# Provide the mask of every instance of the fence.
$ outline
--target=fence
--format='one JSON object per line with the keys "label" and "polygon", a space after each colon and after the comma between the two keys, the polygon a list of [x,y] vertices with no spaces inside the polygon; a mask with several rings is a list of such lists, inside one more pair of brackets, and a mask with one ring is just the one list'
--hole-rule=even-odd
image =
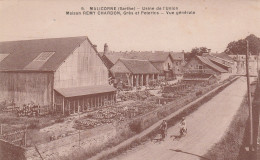
{"label": "fence", "polygon": [[50,106],[43,106],[31,104],[26,104],[28,105],[24,105],[21,107],[15,105],[7,106],[1,110],[4,112],[9,112],[18,113],[16,114],[20,117],[21,116],[36,116],[45,115],[51,113],[52,110],[51,110]]}
{"label": "fence", "polygon": [[10,133],[2,134],[3,133],[3,129],[2,124],[0,125],[1,129],[0,139],[8,142],[12,144],[19,145],[17,146],[22,146],[26,147],[26,130],[22,130],[16,131]]}

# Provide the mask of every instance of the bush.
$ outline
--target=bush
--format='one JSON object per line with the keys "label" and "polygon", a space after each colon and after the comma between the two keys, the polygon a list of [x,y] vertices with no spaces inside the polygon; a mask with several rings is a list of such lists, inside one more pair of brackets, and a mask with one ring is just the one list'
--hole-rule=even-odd
{"label": "bush", "polygon": [[142,131],[141,122],[142,121],[134,121],[130,123],[129,126],[132,131],[136,133],[140,133]]}

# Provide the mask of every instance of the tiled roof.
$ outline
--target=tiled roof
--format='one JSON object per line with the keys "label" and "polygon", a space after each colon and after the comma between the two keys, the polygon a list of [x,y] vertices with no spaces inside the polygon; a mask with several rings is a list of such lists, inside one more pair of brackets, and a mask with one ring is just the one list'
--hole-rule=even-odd
{"label": "tiled roof", "polygon": [[113,86],[107,85],[98,85],[94,86],[88,86],[82,87],[66,88],[62,88],[54,89],[63,96],[66,97],[74,97],[78,96],[91,95],[95,94],[111,92],[116,91],[116,90]]}
{"label": "tiled roof", "polygon": [[223,59],[226,60],[233,62],[234,62],[233,58],[229,56],[229,55],[224,52],[220,53],[215,53],[210,55],[212,55]]}
{"label": "tiled roof", "polygon": [[104,54],[101,58],[106,67],[109,69],[115,64],[111,62],[111,60],[106,56]]}
{"label": "tiled roof", "polygon": [[[25,71],[29,70],[38,71],[55,71],[66,58],[84,41],[87,40],[91,43],[85,35],[81,37],[74,37],[58,38],[44,39],[28,40],[14,41],[0,42],[0,53],[9,53],[11,54],[0,62],[0,71]],[[37,57],[44,52],[54,52],[54,54],[46,58],[46,61],[41,61],[42,59],[37,60],[36,57]]]}
{"label": "tiled roof", "polygon": [[134,74],[159,74],[159,71],[147,60],[128,59],[124,59],[122,58],[118,60],[120,61],[125,65],[128,70]]}
{"label": "tiled roof", "polygon": [[171,55],[168,53],[160,53],[144,52],[111,52],[104,55],[105,56],[114,64],[115,64],[118,59],[122,58],[131,59],[148,60],[151,62],[163,62]]}
{"label": "tiled roof", "polygon": [[200,61],[208,66],[213,69],[217,71],[222,73],[226,73],[228,71],[218,66],[212,62],[206,57],[198,56],[196,56]]}
{"label": "tiled roof", "polygon": [[214,63],[218,65],[224,66],[229,68],[232,66],[230,65],[229,65],[222,61],[222,58],[216,57],[211,55],[207,55],[209,56],[205,56]]}
{"label": "tiled roof", "polygon": [[172,56],[173,60],[184,60],[184,53],[182,52],[171,52],[170,55]]}

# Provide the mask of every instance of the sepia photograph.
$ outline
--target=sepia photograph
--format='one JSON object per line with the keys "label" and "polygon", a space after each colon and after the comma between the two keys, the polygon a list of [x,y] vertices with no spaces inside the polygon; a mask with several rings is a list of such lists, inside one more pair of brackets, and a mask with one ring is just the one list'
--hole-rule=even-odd
{"label": "sepia photograph", "polygon": [[260,134],[259,125],[260,89],[259,71],[260,37],[260,0],[92,0],[0,0],[0,160],[260,160]]}

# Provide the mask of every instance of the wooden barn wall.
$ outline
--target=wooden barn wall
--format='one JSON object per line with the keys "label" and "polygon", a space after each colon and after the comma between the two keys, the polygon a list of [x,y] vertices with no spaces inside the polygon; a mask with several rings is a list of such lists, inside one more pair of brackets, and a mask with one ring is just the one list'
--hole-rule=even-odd
{"label": "wooden barn wall", "polygon": [[58,69],[55,73],[54,76],[54,88],[63,88],[76,87],[94,85],[99,85],[108,84],[108,71],[106,67],[99,56],[96,53],[90,43],[86,40],[72,53]]}
{"label": "wooden barn wall", "polygon": [[35,104],[44,105],[49,105],[52,103],[53,81],[53,73],[23,72],[0,72],[0,100],[14,100],[14,102],[18,105],[22,105],[30,102],[34,102]]}

